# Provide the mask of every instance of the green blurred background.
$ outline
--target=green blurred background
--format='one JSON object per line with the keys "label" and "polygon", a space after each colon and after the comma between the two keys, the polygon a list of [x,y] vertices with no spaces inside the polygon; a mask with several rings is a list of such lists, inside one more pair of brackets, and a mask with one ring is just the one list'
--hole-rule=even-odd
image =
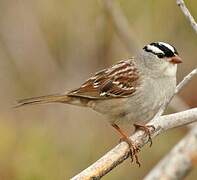
{"label": "green blurred background", "polygon": [[[133,56],[134,52],[128,52],[123,43],[115,31],[112,22],[103,9],[102,1],[92,0],[60,0],[0,0],[0,99],[0,180],[41,180],[68,179],[88,166],[117,144],[119,137],[100,114],[96,113],[89,109],[60,104],[55,104],[36,106],[30,106],[13,110],[12,106],[17,99],[65,91],[77,87],[94,72],[119,60]],[[179,81],[196,66],[197,36],[177,6],[175,0],[120,0],[118,3],[128,19],[137,42],[142,46],[150,42],[159,40],[168,42],[176,46],[184,62],[179,68],[177,77]],[[142,179],[149,171],[187,132],[187,128],[180,128],[163,134],[155,139],[151,148],[145,146],[140,153],[141,169],[127,160],[103,179]],[[197,77],[179,94],[190,107],[197,107]],[[194,17],[197,17],[197,0],[188,0],[187,5]],[[197,173],[194,169],[186,179],[191,180],[196,179]],[[131,123],[127,128],[131,131]],[[169,107],[168,112],[174,112]]]}

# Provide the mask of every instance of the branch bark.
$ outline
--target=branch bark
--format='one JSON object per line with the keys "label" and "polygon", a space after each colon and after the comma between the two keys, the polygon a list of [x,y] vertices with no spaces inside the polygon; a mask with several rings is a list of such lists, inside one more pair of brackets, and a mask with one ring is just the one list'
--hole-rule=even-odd
{"label": "branch bark", "polygon": [[[109,172],[118,165],[128,158],[129,154],[129,148],[127,143],[123,142],[119,144],[107,153],[97,161],[86,169],[74,177],[73,176],[72,180],[89,179],[98,179],[100,178]],[[197,108],[195,108],[185,111],[169,115],[161,116],[158,115],[161,113],[161,115],[168,104],[167,102],[161,109],[157,115],[157,117],[155,117],[146,125],[152,125],[156,128],[154,129],[156,130],[150,129],[151,135],[152,138],[164,132],[169,129],[177,127],[191,123],[195,121],[197,121]],[[140,147],[143,147],[147,142],[149,137],[145,137],[142,131],[137,131],[137,132],[133,134],[130,138],[134,143],[136,145]],[[191,79],[193,76],[197,74],[197,69],[195,69],[185,77],[177,87],[175,94],[179,92]]]}
{"label": "branch bark", "polygon": [[184,2],[184,0],[176,0],[177,5],[178,5],[187,19],[190,23],[195,32],[197,33],[197,24],[194,19],[193,17],[187,8]]}

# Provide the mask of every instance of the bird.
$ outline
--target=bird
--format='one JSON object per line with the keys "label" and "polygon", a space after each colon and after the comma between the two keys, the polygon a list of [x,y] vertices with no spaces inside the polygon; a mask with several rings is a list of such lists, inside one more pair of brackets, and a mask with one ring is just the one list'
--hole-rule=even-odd
{"label": "bird", "polygon": [[135,157],[136,162],[140,167],[140,163],[136,154],[139,150],[129,138],[127,134],[120,126],[121,122],[133,123],[136,129],[142,129],[149,137],[149,139],[152,143],[150,136],[149,128],[142,124],[146,123],[152,119],[161,107],[175,92],[176,84],[177,65],[183,62],[179,55],[176,48],[168,43],[159,41],[160,42],[153,42],[144,46],[134,57],[122,60],[111,66],[97,72],[83,83],[80,87],[63,93],[49,95],[30,98],[19,100],[16,105],[16,107],[33,104],[56,103],[62,103],[85,107],[91,108],[107,117],[106,119],[110,124],[120,135],[122,140],[127,142],[130,148],[130,153],[132,158]]}

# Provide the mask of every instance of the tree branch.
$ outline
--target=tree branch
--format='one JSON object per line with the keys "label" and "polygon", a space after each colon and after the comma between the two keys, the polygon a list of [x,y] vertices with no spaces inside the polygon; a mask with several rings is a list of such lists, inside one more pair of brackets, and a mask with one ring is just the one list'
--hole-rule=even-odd
{"label": "tree branch", "polygon": [[[121,142],[121,143],[107,153],[101,158],[93,164],[79,174],[72,178],[72,180],[89,179],[98,179],[100,178],[109,172],[118,165],[128,158],[129,154],[129,148],[127,143],[123,142]],[[197,121],[197,108],[194,108],[189,110],[169,115],[162,116],[152,121],[151,122],[152,126],[153,124],[155,128],[156,129],[151,131],[151,136],[152,138],[164,132],[169,129],[177,127],[191,123],[195,121]],[[133,135],[129,138],[135,143],[135,145],[142,147],[146,144],[148,139],[144,135],[142,131],[138,131]]]}
{"label": "tree branch", "polygon": [[183,0],[176,0],[177,5],[179,6],[183,13],[190,23],[195,32],[197,33],[197,24],[194,19],[193,17],[187,8]]}
{"label": "tree branch", "polygon": [[103,0],[104,8],[105,9],[107,14],[110,16],[116,31],[119,36],[122,40],[126,47],[129,51],[129,52],[133,52],[140,48],[137,39],[135,35],[137,33],[132,32],[132,29],[131,29],[127,20],[125,17],[116,1],[112,0]]}
{"label": "tree branch", "polygon": [[[128,158],[129,154],[129,147],[127,143],[123,142],[121,142],[121,143],[107,153],[97,161],[86,169],[74,177],[73,176],[72,180],[87,179],[98,179],[100,178],[109,172],[118,165]],[[162,116],[158,116],[153,118],[148,125],[152,124],[155,128],[155,130],[151,129],[150,128],[152,138],[164,132],[169,129],[177,127],[191,123],[195,121],[197,121],[197,108],[194,108],[189,110],[169,115]],[[137,131],[137,132],[133,134],[130,138],[134,143],[136,145],[140,147],[142,147],[147,143],[148,137],[145,137],[143,132],[141,131]],[[181,88],[182,88],[190,81],[193,76],[197,74],[197,69],[195,69],[183,79],[179,85],[178,85],[175,93],[179,92]],[[164,113],[163,112],[168,103],[166,103],[165,106],[162,106],[160,113]]]}
{"label": "tree branch", "polygon": [[196,160],[197,156],[197,125],[195,125],[195,126],[171,151],[171,152],[167,154],[167,156],[160,161],[155,168],[150,171],[148,175],[144,178],[144,180],[148,180],[164,178],[166,180],[179,179],[183,179],[190,171],[192,167],[194,161]]}

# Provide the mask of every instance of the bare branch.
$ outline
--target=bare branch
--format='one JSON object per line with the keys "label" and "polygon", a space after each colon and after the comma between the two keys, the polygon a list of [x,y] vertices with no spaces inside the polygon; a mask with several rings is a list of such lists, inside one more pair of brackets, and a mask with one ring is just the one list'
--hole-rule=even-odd
{"label": "bare branch", "polygon": [[192,167],[193,162],[196,158],[197,154],[197,125],[195,125],[193,129],[172,149],[170,153],[168,153],[166,157],[161,160],[159,164],[152,170],[149,173],[143,180],[147,180],[160,179],[161,177],[166,180],[179,179],[183,179],[190,171]]}
{"label": "bare branch", "polygon": [[197,33],[197,24],[194,19],[193,17],[187,8],[183,0],[176,0],[177,5],[180,7],[183,13],[190,23],[195,32]]}
{"label": "bare branch", "polygon": [[119,6],[116,1],[112,0],[103,0],[104,7],[106,11],[110,16],[114,26],[117,33],[124,43],[129,51],[132,52],[136,51],[139,47],[139,45],[136,36],[133,36],[137,33],[133,33],[131,28],[130,27],[128,22],[121,10]]}
{"label": "bare branch", "polygon": [[[120,143],[101,158],[93,164],[79,174],[72,178],[72,180],[87,179],[99,179],[125,160],[128,158],[129,148],[127,143],[123,142]],[[169,115],[162,116],[150,122],[155,127],[155,131],[151,131],[151,137],[154,137],[169,129],[184,125],[197,121],[197,108],[194,108],[189,110]],[[133,135],[129,138],[137,145],[141,147],[145,145],[146,144],[148,139],[144,136],[143,132],[139,131]]]}
{"label": "bare branch", "polygon": [[[96,179],[102,177],[118,165],[128,158],[129,154],[129,148],[127,143],[123,142],[120,143],[101,158],[93,164],[79,174],[72,178],[72,180],[87,179]],[[155,130],[150,129],[151,133],[151,137],[154,137],[167,130],[173,128],[191,123],[195,121],[197,121],[197,108],[196,108],[178,113],[173,114],[164,116],[158,116],[152,120],[147,124],[151,125],[150,124],[154,126]],[[133,134],[130,138],[137,146],[142,147],[147,143],[148,137],[145,137],[142,131],[137,131],[137,132]],[[177,87],[176,93],[188,83],[193,76],[197,74],[197,69],[195,69],[183,79],[183,80]],[[164,105],[166,106],[162,106],[163,110],[158,112],[162,113],[167,105]]]}

